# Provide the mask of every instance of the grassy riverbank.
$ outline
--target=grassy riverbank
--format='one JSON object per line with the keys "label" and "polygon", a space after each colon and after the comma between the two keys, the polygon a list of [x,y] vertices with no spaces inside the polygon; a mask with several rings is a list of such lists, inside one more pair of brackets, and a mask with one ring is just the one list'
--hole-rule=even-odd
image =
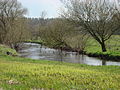
{"label": "grassy riverbank", "polygon": [[107,52],[101,52],[101,46],[93,39],[89,39],[89,42],[86,48],[86,51],[89,56],[91,56],[95,57],[93,56],[98,57],[104,59],[113,60],[120,61],[120,36],[119,35],[115,35],[111,37],[111,39],[106,42],[106,44]]}
{"label": "grassy riverbank", "polygon": [[0,55],[6,55],[8,51],[11,55],[17,55],[17,52],[13,49],[12,49],[9,47],[5,45],[0,44]]}
{"label": "grassy riverbank", "polygon": [[45,43],[41,40],[27,40],[24,42],[30,43],[34,43],[43,44]]}
{"label": "grassy riverbank", "polygon": [[[105,90],[109,89],[114,90],[118,90],[120,86],[120,66],[95,66],[83,65],[77,64],[65,63],[54,61],[40,60],[36,60],[24,58],[1,55],[0,58],[0,89],[7,90],[41,90],[39,89],[46,90],[68,90],[72,89],[79,90],[87,90],[85,89],[94,90]],[[5,50],[6,51],[8,48]]]}

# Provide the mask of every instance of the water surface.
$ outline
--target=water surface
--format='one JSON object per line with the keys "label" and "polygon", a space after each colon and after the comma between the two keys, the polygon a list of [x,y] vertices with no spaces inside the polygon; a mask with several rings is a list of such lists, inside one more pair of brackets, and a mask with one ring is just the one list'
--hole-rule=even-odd
{"label": "water surface", "polygon": [[45,46],[41,46],[40,44],[32,43],[25,43],[22,45],[26,48],[23,48],[23,49],[19,51],[21,57],[25,57],[38,60],[48,60],[57,61],[61,61],[73,63],[85,64],[90,65],[116,65],[120,66],[120,62],[111,61],[107,61],[96,58],[85,56],[87,55],[77,55],[77,54],[76,52],[72,52],[62,51],[62,52],[59,50],[49,48]]}

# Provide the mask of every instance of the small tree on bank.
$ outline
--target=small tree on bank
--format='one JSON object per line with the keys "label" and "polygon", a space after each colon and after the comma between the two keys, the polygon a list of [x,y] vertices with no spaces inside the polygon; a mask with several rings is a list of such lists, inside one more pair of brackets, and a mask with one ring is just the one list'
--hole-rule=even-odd
{"label": "small tree on bank", "polygon": [[63,2],[65,6],[65,10],[62,14],[62,18],[63,17],[69,20],[70,21],[75,23],[84,28],[83,31],[84,32],[86,32],[92,36],[101,46],[103,52],[104,52],[108,51],[106,50],[106,46],[105,42],[110,39],[111,36],[118,30],[119,30],[120,26],[120,8],[118,4],[117,6],[117,3],[113,1],[109,0],[62,0],[62,2]]}

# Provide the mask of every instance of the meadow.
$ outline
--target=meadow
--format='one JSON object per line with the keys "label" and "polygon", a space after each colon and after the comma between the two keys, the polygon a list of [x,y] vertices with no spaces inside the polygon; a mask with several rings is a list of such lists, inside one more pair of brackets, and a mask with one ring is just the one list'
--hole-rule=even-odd
{"label": "meadow", "polygon": [[39,89],[48,90],[68,90],[72,89],[79,90],[102,90],[119,90],[120,88],[120,67],[118,66],[92,66],[76,64],[66,63],[52,61],[42,60],[37,61],[35,60],[24,58],[15,57],[7,56],[0,56],[0,88],[2,88],[4,90],[35,90]]}

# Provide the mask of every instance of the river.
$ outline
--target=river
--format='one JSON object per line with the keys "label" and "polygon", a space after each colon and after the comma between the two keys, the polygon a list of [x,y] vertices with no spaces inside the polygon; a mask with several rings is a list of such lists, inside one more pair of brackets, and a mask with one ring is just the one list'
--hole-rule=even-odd
{"label": "river", "polygon": [[120,66],[120,62],[111,61],[107,61],[96,58],[85,56],[87,55],[77,55],[76,52],[72,52],[62,51],[62,52],[59,50],[49,48],[45,46],[39,45],[41,44],[31,43],[24,43],[23,46],[24,47],[21,51],[20,49],[19,52],[21,57],[25,57],[38,60],[45,60],[60,61],[72,63],[77,63],[82,64],[93,65],[97,66],[98,65],[116,65]]}

